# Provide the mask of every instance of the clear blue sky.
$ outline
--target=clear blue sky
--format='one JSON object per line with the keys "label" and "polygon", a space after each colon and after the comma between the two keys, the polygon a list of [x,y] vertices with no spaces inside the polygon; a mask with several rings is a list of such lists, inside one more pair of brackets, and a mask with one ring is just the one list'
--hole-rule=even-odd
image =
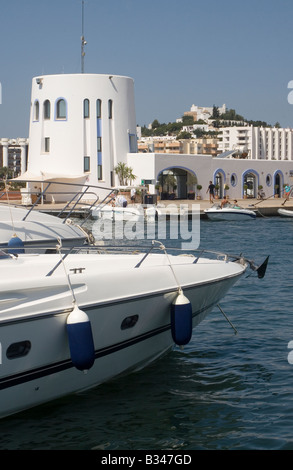
{"label": "clear blue sky", "polygon": [[[174,121],[194,104],[201,106],[220,106],[224,103],[248,119],[263,120],[273,125],[278,121],[282,127],[293,127],[293,106],[288,103],[288,82],[293,79],[293,0],[159,0],[86,0],[84,21],[86,41],[85,72],[126,75],[134,78],[137,122],[141,126],[157,119],[161,122]],[[81,71],[80,47],[81,25],[81,0],[0,0],[0,80],[2,87],[2,103],[0,107],[0,137],[27,137],[29,129],[29,111],[32,78],[40,74],[77,73]]]}

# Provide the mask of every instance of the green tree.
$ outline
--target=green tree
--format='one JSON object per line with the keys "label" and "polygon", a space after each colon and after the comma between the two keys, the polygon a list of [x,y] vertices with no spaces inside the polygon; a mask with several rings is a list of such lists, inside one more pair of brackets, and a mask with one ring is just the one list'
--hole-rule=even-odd
{"label": "green tree", "polygon": [[118,177],[120,186],[121,185],[125,185],[125,181],[127,177],[128,173],[128,168],[126,164],[121,162],[119,162],[115,168],[114,169],[114,170]]}
{"label": "green tree", "polygon": [[188,132],[187,132],[183,131],[185,132],[180,132],[177,136],[176,140],[185,139],[189,139],[191,138],[191,134]]}
{"label": "green tree", "polygon": [[182,115],[182,121],[183,125],[192,125],[194,124],[194,120],[193,116],[188,115],[184,115],[183,117]]}
{"label": "green tree", "polygon": [[235,110],[233,109],[227,109],[226,113],[222,114],[221,117],[222,120],[240,121],[244,121],[244,120],[243,116],[237,114]]}
{"label": "green tree", "polygon": [[142,136],[145,137],[152,136],[152,129],[149,129],[144,125],[141,129]]}
{"label": "green tree", "polygon": [[182,127],[182,123],[172,122],[173,123],[168,123],[166,126],[166,131],[169,133],[175,133],[180,131]]}
{"label": "green tree", "polygon": [[219,108],[214,105],[213,106],[212,119],[218,119],[220,117]]}
{"label": "green tree", "polygon": [[129,167],[128,168],[128,174],[127,178],[128,180],[130,185],[131,185],[133,181],[137,178],[137,176],[133,174],[133,169]]}
{"label": "green tree", "polygon": [[152,129],[155,129],[161,126],[161,125],[157,119],[156,119],[152,122],[151,126],[152,124]]}
{"label": "green tree", "polygon": [[174,190],[177,185],[177,181],[175,176],[171,173],[169,173],[169,174],[165,176],[164,184],[167,186],[168,190],[168,192],[170,191],[170,187],[171,187],[173,192],[174,192]]}
{"label": "green tree", "polygon": [[12,178],[13,173],[12,170],[5,166],[5,167],[0,168],[0,178],[3,179],[7,179]]}
{"label": "green tree", "polygon": [[131,182],[136,179],[136,177],[133,173],[133,169],[132,168],[127,166],[125,163],[119,162],[115,168],[114,169],[114,170],[118,177],[120,186],[126,186],[128,182]]}

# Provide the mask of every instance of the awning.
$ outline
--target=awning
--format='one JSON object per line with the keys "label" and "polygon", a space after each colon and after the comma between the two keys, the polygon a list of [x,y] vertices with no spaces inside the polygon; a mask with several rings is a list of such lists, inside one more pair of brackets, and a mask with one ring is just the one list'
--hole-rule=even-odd
{"label": "awning", "polygon": [[75,180],[84,178],[85,180],[88,176],[88,173],[86,176],[85,174],[79,175],[60,174],[56,173],[50,173],[44,172],[34,173],[27,171],[21,175],[17,177],[10,180],[11,181],[15,181],[36,182],[42,182],[58,180]]}

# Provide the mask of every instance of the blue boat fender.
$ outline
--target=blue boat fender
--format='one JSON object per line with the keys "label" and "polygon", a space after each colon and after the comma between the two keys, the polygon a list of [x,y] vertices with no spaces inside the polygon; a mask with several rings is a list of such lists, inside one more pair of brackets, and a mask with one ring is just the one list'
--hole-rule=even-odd
{"label": "blue boat fender", "polygon": [[12,254],[23,253],[25,252],[24,248],[24,244],[22,240],[15,234],[14,234],[8,242],[7,247],[8,245],[8,253]]}
{"label": "blue boat fender", "polygon": [[190,302],[187,297],[186,298],[181,291],[173,302],[171,306],[171,327],[172,337],[175,343],[180,346],[188,344],[191,338],[192,334],[192,307]]}
{"label": "blue boat fender", "polygon": [[95,350],[90,320],[85,312],[79,309],[77,305],[75,305],[72,311],[67,318],[67,330],[70,352],[72,363],[79,370],[86,371],[91,368],[95,360]]}

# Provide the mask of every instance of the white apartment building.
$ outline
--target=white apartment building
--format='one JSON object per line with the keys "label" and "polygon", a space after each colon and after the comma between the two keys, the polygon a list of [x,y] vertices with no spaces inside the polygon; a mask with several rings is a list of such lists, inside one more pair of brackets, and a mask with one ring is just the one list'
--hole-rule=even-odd
{"label": "white apartment building", "polygon": [[218,136],[219,140],[218,149],[224,153],[225,152],[234,150],[238,152],[239,155],[254,160],[293,160],[293,130],[286,128],[268,128],[248,126],[248,127],[241,126],[237,127],[230,127],[222,128]]}
{"label": "white apartment building", "polygon": [[183,132],[188,132],[192,134],[192,133],[196,134],[196,130],[199,130],[207,132],[211,129],[210,128],[208,124],[193,124],[195,125],[191,125],[183,126],[182,129]]}
{"label": "white apartment building", "polygon": [[28,138],[17,138],[13,139],[5,138],[0,138],[0,163],[1,167],[6,167],[12,170],[14,176],[15,176],[26,171],[27,164],[28,144]]}
{"label": "white apartment building", "polygon": [[216,156],[219,152],[217,151],[218,143],[217,138],[207,137],[177,140],[175,136],[155,136],[151,137],[142,137],[138,142],[138,152],[141,153],[153,152],[158,153],[170,153],[199,155],[199,154]]}

